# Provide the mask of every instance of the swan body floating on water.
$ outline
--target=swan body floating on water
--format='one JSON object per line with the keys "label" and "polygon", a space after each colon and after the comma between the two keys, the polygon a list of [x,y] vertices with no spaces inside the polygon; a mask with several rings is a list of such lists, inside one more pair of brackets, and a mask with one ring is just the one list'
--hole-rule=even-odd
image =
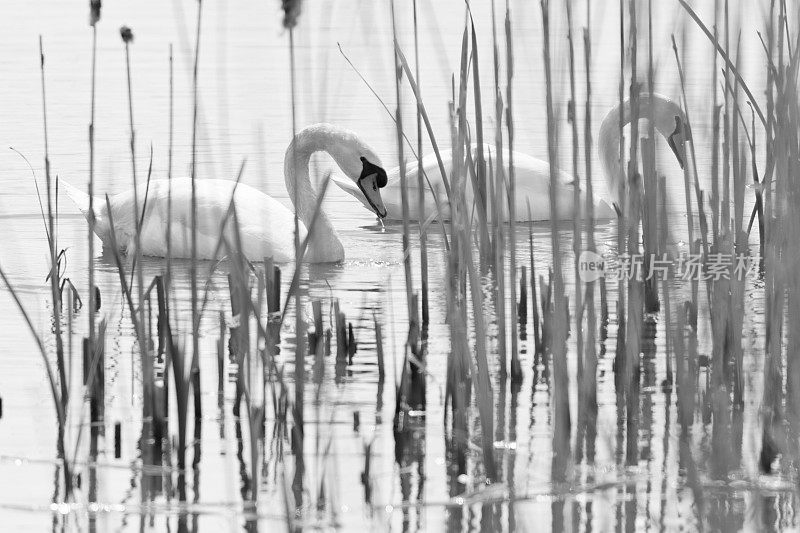
{"label": "swan body floating on water", "polygon": [[[228,180],[210,179],[196,179],[197,218],[197,258],[206,260],[215,259],[215,251],[233,194],[239,224],[242,250],[248,259],[257,261],[269,256],[280,263],[294,260],[294,213],[280,202],[250,186]],[[376,154],[349,130],[328,125],[315,125],[298,133],[287,149],[284,161],[284,178],[290,200],[297,197],[296,209],[300,223],[300,239],[304,239],[317,207],[317,196],[309,176],[309,159],[316,151],[325,151],[335,160],[342,171],[356,182],[364,199],[379,218],[387,215],[379,189],[386,185],[386,175]],[[144,256],[167,256],[167,216],[171,184],[172,215],[170,252],[173,258],[191,258],[191,178],[177,178],[172,180],[151,180],[145,201],[146,185],[141,185],[136,192],[139,207],[145,209],[140,234],[140,251]],[[134,193],[133,189],[109,197],[110,217],[105,198],[96,197],[94,203],[96,223],[95,232],[107,247],[111,245],[110,221],[113,220],[115,239],[120,250],[132,252],[135,242]],[[321,210],[318,214],[305,260],[314,263],[344,260],[344,248],[328,216]],[[89,212],[89,195],[62,181],[62,187],[88,220]],[[225,237],[233,242],[232,220],[226,224]]]}
{"label": "swan body floating on water", "polygon": [[[620,196],[621,183],[625,175],[619,162],[619,126],[621,117],[624,125],[631,122],[631,108],[629,100],[611,110],[603,120],[598,137],[598,149],[610,196],[608,201],[596,195],[593,201],[595,219],[615,218],[617,211],[624,208],[625,203]],[[514,151],[514,165],[516,180],[516,191],[515,204],[517,221],[529,221],[527,203],[531,205],[532,221],[550,220],[549,190],[550,186],[550,168],[548,162]],[[681,166],[684,161],[682,145],[676,135],[683,134],[681,125],[686,124],[685,115],[679,106],[668,98],[657,94],[640,94],[640,118],[646,118],[648,106],[653,105],[654,129],[667,139]],[[406,164],[410,220],[425,220],[437,213],[436,201],[428,191],[425,195],[423,214],[418,211],[418,166],[415,161]],[[388,220],[399,220],[402,212],[399,166],[388,171],[388,185],[382,192],[382,198],[389,212]],[[574,178],[562,170],[557,181],[556,197],[559,219],[567,220],[572,218],[574,195]],[[441,203],[443,218],[449,218],[449,208],[437,160],[434,153],[422,158],[423,170]],[[341,188],[357,198],[369,209],[370,205],[353,180],[335,177],[333,181]],[[449,178],[452,167],[452,154],[450,150],[439,151]],[[494,146],[485,145],[484,156],[488,161],[489,153],[496,162]],[[473,196],[471,182],[467,187],[467,201],[472,202]],[[509,153],[506,149],[503,156],[504,165],[508,173]],[[581,210],[585,204],[584,194],[581,190]],[[478,145],[472,145],[474,160]],[[504,208],[503,218],[508,221],[508,212]]]}

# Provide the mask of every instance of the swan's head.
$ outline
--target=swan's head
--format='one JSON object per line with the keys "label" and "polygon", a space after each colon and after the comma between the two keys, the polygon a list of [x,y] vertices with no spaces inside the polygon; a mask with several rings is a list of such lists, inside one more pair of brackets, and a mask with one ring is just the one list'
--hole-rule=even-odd
{"label": "swan's head", "polygon": [[387,216],[387,211],[381,196],[380,189],[386,186],[388,182],[387,174],[383,168],[370,162],[366,157],[361,156],[362,170],[356,183],[359,189],[363,194],[367,202],[369,208],[375,212],[379,218],[383,218]]}
{"label": "swan's head", "polygon": [[686,164],[685,143],[689,138],[688,127],[681,115],[675,115],[673,118],[672,131],[669,135],[665,135],[669,146],[673,152],[682,170]]}
{"label": "swan's head", "polygon": [[348,179],[334,177],[333,181],[343,189],[358,199],[369,209],[383,219],[387,214],[379,189],[387,185],[388,180],[380,159],[370,146],[352,131],[335,125],[322,123],[308,126],[297,134],[287,150],[284,168],[288,191],[294,184],[295,176],[299,174],[296,168],[307,169],[308,161],[312,153],[320,151],[328,152]]}

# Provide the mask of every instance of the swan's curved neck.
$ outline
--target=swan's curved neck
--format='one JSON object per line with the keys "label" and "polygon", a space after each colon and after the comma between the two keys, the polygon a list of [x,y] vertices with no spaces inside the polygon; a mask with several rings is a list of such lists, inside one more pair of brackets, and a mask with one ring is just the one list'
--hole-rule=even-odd
{"label": "swan's curved neck", "polygon": [[[304,222],[308,231],[312,231],[311,224],[317,205],[317,194],[311,182],[309,171],[309,160],[315,152],[323,151],[330,155],[346,175],[358,177],[361,167],[360,154],[369,148],[353,133],[345,129],[327,124],[317,124],[306,128],[295,136],[286,151],[284,163],[284,174],[286,187],[300,220]],[[333,253],[333,249],[342,250],[342,246],[338,236],[326,213],[321,210],[314,225],[312,240],[312,251],[322,252],[323,248]]]}
{"label": "swan's curved neck", "polygon": [[[620,160],[620,122],[623,127],[632,121],[632,112],[630,100],[626,100],[621,104],[617,104],[606,116],[602,122],[598,136],[598,149],[610,195],[618,201],[617,206],[621,207],[625,204],[620,197],[624,180],[626,175]],[[675,118],[679,117],[686,125],[685,115],[679,105],[666,97],[656,94],[640,93],[639,98],[639,118],[647,119],[652,108],[653,125],[656,131],[667,139],[675,129]]]}

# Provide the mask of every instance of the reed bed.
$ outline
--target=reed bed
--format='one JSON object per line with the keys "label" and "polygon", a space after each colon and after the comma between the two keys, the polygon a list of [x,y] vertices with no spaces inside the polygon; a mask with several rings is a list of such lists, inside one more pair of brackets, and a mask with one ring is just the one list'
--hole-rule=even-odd
{"label": "reed bed", "polygon": [[[342,527],[342,506],[354,505],[355,494],[338,494],[340,469],[334,433],[340,399],[374,337],[375,364],[366,366],[376,386],[376,430],[365,426],[360,409],[348,414],[362,469],[354,479],[363,486],[364,522],[376,528],[393,522],[399,510],[405,528],[461,530],[478,522],[483,530],[516,530],[528,518],[523,506],[545,500],[553,529],[592,529],[594,496],[613,493],[617,527],[634,530],[642,517],[642,484],[652,484],[653,404],[664,405],[663,462],[677,456],[680,499],[692,512],[682,518],[687,528],[715,530],[746,525],[726,516],[737,486],[753,490],[760,527],[795,519],[771,516],[777,497],[766,493],[784,481],[794,503],[800,429],[800,367],[796,359],[800,329],[800,271],[798,265],[800,121],[798,90],[800,15],[782,0],[768,1],[763,42],[767,74],[763,99],[756,99],[743,76],[739,35],[727,0],[715,1],[714,21],[703,21],[686,0],[676,0],[687,20],[683,35],[670,39],[680,84],[680,112],[668,140],[682,167],[685,208],[671,205],[658,148],[652,3],[619,0],[619,106],[619,190],[611,191],[618,212],[612,228],[617,258],[644,258],[640,270],[622,271],[618,279],[582,278],[583,255],[601,256],[595,209],[592,1],[581,16],[571,1],[541,0],[541,59],[515,48],[512,6],[492,6],[493,95],[482,95],[481,42],[467,1],[446,137],[437,137],[421,91],[417,0],[411,6],[388,5],[392,36],[396,141],[402,209],[398,233],[407,319],[399,355],[393,351],[391,308],[364,321],[337,299],[310,295],[311,269],[304,260],[330,179],[322,179],[316,212],[304,240],[295,213],[293,270],[287,284],[272,257],[254,263],[245,257],[237,208],[232,196],[201,297],[203,263],[197,259],[197,143],[202,2],[198,2],[192,76],[190,312],[177,305],[171,258],[149,279],[139,241],[148,201],[134,194],[135,248],[121,255],[111,219],[111,247],[124,313],[134,332],[141,393],[138,455],[130,466],[139,485],[141,529],[161,511],[175,514],[179,531],[188,530],[202,512],[197,499],[203,448],[202,373],[216,371],[216,414],[221,440],[232,422],[242,483],[236,517],[249,532],[279,521],[287,530]],[[110,311],[101,307],[95,276],[94,199],[89,206],[89,272],[87,290],[63,276],[58,229],[58,179],[50,174],[44,45],[40,38],[46,206],[42,207],[48,249],[52,331],[39,335],[13,283],[0,267],[0,276],[29,327],[42,358],[56,415],[59,488],[53,502],[71,510],[53,517],[65,527],[97,529],[98,508],[80,515],[72,508],[101,503],[99,471],[106,430],[113,423],[114,457],[125,456],[122,421],[106,419],[106,377]],[[514,96],[515,63],[535,60],[544,75],[550,223],[519,226]],[[712,125],[704,132],[687,92],[687,33],[707,37],[714,57]],[[545,472],[524,472],[517,462],[538,452],[522,448],[519,393],[530,382],[532,428],[538,392],[545,394],[549,445]],[[410,196],[405,152],[410,134],[418,157],[430,146],[445,194],[436,198],[437,216],[412,224],[409,208],[415,201],[422,213],[430,177],[417,159],[417,198]],[[385,380],[393,379],[393,464],[401,492],[388,490],[378,438]],[[297,130],[295,34],[301,14],[300,1],[281,1],[290,55],[293,135]],[[137,187],[132,30],[123,26],[133,186]],[[756,293],[764,300],[763,361],[744,342],[749,297]],[[88,191],[94,193],[95,59],[100,2],[91,2],[92,51]],[[434,287],[440,287],[449,346],[442,354],[428,347]],[[573,191],[569,213],[558,196],[563,128],[567,128]],[[428,469],[426,434],[431,424],[443,424],[444,460],[434,475]],[[214,320],[214,369],[201,365],[201,326],[204,314]],[[616,423],[601,425],[599,391],[610,371]],[[81,358],[70,357],[81,299],[89,304]],[[568,99],[560,98],[554,60],[562,48],[568,53]],[[413,21],[413,69],[397,22],[407,16]],[[209,297],[213,277],[223,271],[228,281],[220,308]],[[444,475],[447,495],[429,495],[423,489],[425,476]],[[710,169],[701,168],[694,141],[711,138]],[[697,259],[699,277],[679,280],[685,253]],[[172,172],[172,53],[170,49],[169,178]],[[749,360],[760,365],[761,390],[748,386]],[[405,130],[403,108],[414,106],[416,137]],[[444,524],[424,523],[427,508],[441,507]],[[432,420],[434,389],[441,388],[442,420]],[[746,405],[759,404],[757,421],[744,425]],[[533,476],[547,478],[547,490],[537,491],[525,483]],[[598,449],[608,448],[612,464],[604,475]],[[755,432],[757,457],[746,457],[749,432]],[[431,371],[435,359],[446,360],[443,376]],[[415,494],[410,488],[412,472],[421,480]],[[442,254],[431,251],[440,231]],[[450,141],[449,169],[441,150]],[[569,233],[559,226],[559,218],[571,220]],[[749,234],[758,220],[758,244]],[[421,263],[415,278],[415,244]],[[309,307],[313,331],[303,314]],[[566,24],[566,37],[553,30]]]}

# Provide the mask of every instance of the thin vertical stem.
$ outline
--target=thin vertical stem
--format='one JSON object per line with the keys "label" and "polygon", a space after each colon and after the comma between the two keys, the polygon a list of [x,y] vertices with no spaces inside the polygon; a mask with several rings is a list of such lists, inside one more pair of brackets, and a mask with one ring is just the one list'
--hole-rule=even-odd
{"label": "thin vertical stem", "polygon": [[[578,162],[580,150],[576,107],[577,109],[575,81],[575,60],[573,34],[572,7],[572,0],[567,0],[566,9],[568,28],[570,87],[570,98],[568,114],[568,120],[572,127],[572,157],[574,181],[573,186],[573,208],[572,213],[575,297],[575,326],[577,335],[578,373],[578,383],[582,383],[584,370],[583,349],[583,332],[582,323],[583,311],[582,288],[579,272],[579,261],[582,248],[582,235],[581,231],[582,219],[580,200],[580,179]],[[583,388],[579,386],[579,395],[583,396]]]}
{"label": "thin vertical stem", "polygon": [[403,226],[402,244],[406,294],[409,316],[414,316],[417,310],[412,310],[413,281],[411,271],[411,263],[409,233],[409,210],[406,169],[404,157],[403,142],[403,130],[401,108],[401,99],[400,82],[402,73],[397,52],[399,45],[397,38],[397,33],[394,0],[390,3],[394,48],[394,54],[396,106],[395,115],[396,123],[398,154],[398,160],[400,172],[400,180]]}
{"label": "thin vertical stem", "polygon": [[49,250],[51,266],[50,278],[54,328],[56,344],[56,358],[60,388],[60,395],[54,395],[56,402],[60,402],[58,435],[57,439],[58,453],[63,462],[66,500],[70,499],[72,495],[72,487],[71,472],[65,451],[64,436],[67,406],[69,397],[65,367],[63,341],[61,327],[61,300],[59,286],[58,262],[56,253],[57,239],[54,213],[53,208],[53,191],[50,172],[49,149],[47,119],[46,97],[43,43],[40,34],[39,43],[42,104],[45,156],[45,166],[48,212]]}
{"label": "thin vertical stem", "polygon": [[[296,509],[302,508],[303,502],[303,480],[305,472],[304,439],[304,400],[305,370],[304,343],[305,337],[303,333],[304,323],[302,319],[302,291],[298,285],[295,295],[295,386],[294,390],[295,394],[293,410],[294,427],[293,432],[293,452],[295,456],[295,471],[292,485]],[[293,27],[289,27],[290,72],[292,130],[293,139],[297,130],[296,113],[296,73],[294,35]],[[299,281],[299,274],[302,268],[302,252],[300,238],[300,223],[296,207],[294,213],[295,276]],[[292,143],[292,153],[293,163],[296,167],[298,163],[295,143]],[[294,191],[292,200],[294,206],[299,205],[297,186]],[[307,229],[309,236],[313,231],[313,223]]]}
{"label": "thin vertical stem", "polygon": [[[424,224],[425,214],[425,181],[422,157],[422,122],[421,101],[418,97],[417,102],[417,167],[418,189],[418,211],[417,216],[419,228],[421,285],[422,324],[426,325],[429,321],[428,276],[427,231]],[[417,0],[413,0],[414,34],[415,58],[415,72],[417,91],[421,94],[420,68],[418,34],[418,23]]]}
{"label": "thin vertical stem", "polygon": [[[516,251],[516,176],[514,164],[514,154],[513,150],[514,132],[512,97],[514,67],[510,4],[507,0],[505,24],[507,63],[507,82],[506,125],[508,133],[508,141],[509,195],[508,211],[509,215],[509,252],[510,260],[509,269],[511,309],[511,372],[512,380],[516,382],[522,382],[522,373],[518,355],[518,337],[516,273],[517,272]],[[504,294],[500,302],[505,300]]]}
{"label": "thin vertical stem", "polygon": [[[191,251],[190,274],[191,305],[192,319],[192,355],[191,368],[193,391],[195,430],[196,434],[201,420],[201,400],[199,392],[199,327],[200,315],[198,311],[197,284],[197,193],[196,189],[197,171],[197,128],[198,106],[198,71],[201,31],[202,11],[202,0],[198,0],[195,48],[192,79],[193,110],[192,115],[191,182]],[[195,457],[195,462],[199,458]]]}
{"label": "thin vertical stem", "polygon": [[171,250],[172,242],[171,236],[172,232],[172,184],[173,150],[174,118],[174,80],[173,47],[171,42],[169,48],[169,128],[168,151],[168,171],[167,169],[168,183],[167,216],[166,235],[167,239],[166,246],[167,250],[166,267],[166,279],[165,288],[168,302],[168,297],[172,279],[171,273],[172,261],[172,254]]}
{"label": "thin vertical stem", "polygon": [[89,143],[89,181],[88,185],[89,207],[88,219],[89,224],[88,235],[88,270],[89,296],[88,300],[89,354],[93,354],[95,341],[95,297],[94,264],[95,215],[94,210],[94,137],[96,73],[97,30],[93,23],[92,28],[92,51],[91,74],[91,102],[90,121],[88,133]]}

